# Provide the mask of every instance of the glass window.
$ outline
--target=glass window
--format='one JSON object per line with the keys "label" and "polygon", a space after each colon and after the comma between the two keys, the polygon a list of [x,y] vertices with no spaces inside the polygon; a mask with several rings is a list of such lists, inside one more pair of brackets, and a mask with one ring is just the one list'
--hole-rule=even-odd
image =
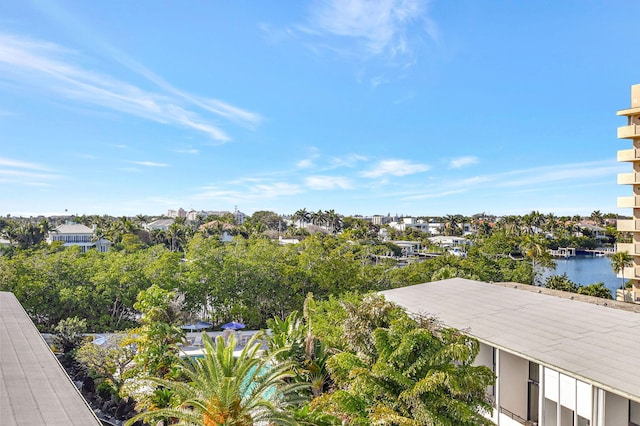
{"label": "glass window", "polygon": [[629,401],[629,424],[632,425],[636,426],[640,426],[640,403],[635,402],[633,401]]}

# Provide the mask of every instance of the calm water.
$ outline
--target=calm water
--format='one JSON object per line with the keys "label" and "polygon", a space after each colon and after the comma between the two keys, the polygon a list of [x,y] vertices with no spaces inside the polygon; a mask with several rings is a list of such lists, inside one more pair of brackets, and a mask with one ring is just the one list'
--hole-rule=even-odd
{"label": "calm water", "polygon": [[538,277],[538,281],[543,283],[549,275],[561,275],[565,272],[570,280],[581,285],[588,285],[603,281],[606,287],[610,289],[615,299],[616,289],[620,288],[621,284],[621,278],[616,277],[612,269],[609,257],[576,256],[568,259],[555,259],[556,265],[556,270],[546,270]]}

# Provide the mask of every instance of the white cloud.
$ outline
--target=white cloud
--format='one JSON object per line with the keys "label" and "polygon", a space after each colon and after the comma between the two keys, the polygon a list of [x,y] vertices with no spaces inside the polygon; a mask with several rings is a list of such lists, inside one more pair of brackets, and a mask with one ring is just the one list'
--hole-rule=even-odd
{"label": "white cloud", "polygon": [[593,186],[597,178],[614,178],[620,171],[620,165],[612,161],[603,161],[563,164],[510,171],[494,174],[483,175],[454,180],[448,179],[444,181],[432,183],[416,191],[408,191],[404,194],[394,194],[403,196],[403,200],[417,200],[443,197],[473,191],[480,186],[484,191],[491,190],[499,191],[505,197],[514,193],[537,192],[544,191],[547,185],[561,185],[567,189],[576,182],[580,183],[589,182],[589,186]]}
{"label": "white cloud", "polygon": [[17,160],[4,157],[0,157],[0,183],[7,184],[13,184],[33,186],[43,187],[47,187],[51,186],[50,181],[62,178],[60,174],[52,173],[50,168],[41,164]]}
{"label": "white cloud", "polygon": [[474,164],[476,164],[480,161],[477,157],[473,156],[465,156],[461,157],[455,158],[451,160],[450,159],[449,168],[455,169]]}
{"label": "white cloud", "polygon": [[269,184],[256,184],[236,189],[231,189],[227,188],[223,189],[217,186],[209,186],[201,188],[201,191],[194,196],[194,199],[213,199],[227,201],[232,203],[248,201],[263,200],[284,197],[294,195],[303,192],[303,189],[298,185],[285,182],[277,182]]}
{"label": "white cloud", "polygon": [[197,149],[177,149],[179,150],[174,150],[174,152],[178,153],[196,155],[200,153],[201,152]]}
{"label": "white cloud", "polygon": [[299,168],[303,169],[305,168],[309,168],[313,166],[313,161],[310,159],[304,159],[302,160],[301,160],[296,163],[296,167]]}
{"label": "white cloud", "polygon": [[457,190],[437,191],[411,196],[403,197],[402,200],[414,200],[429,199],[445,197],[450,195],[454,195],[459,194],[466,191],[459,189]]}
{"label": "white cloud", "polygon": [[603,161],[565,164],[540,167],[509,172],[498,175],[500,177],[495,179],[498,187],[518,187],[534,185],[539,185],[544,183],[559,182],[575,180],[594,179],[598,177],[613,176],[620,172],[621,166],[613,160],[609,161]]}
{"label": "white cloud", "polygon": [[244,123],[253,126],[262,121],[259,115],[236,107],[222,101],[192,95],[177,89],[149,70],[127,58],[119,57],[120,62],[159,86],[164,92],[158,93],[144,90],[126,82],[82,68],[72,62],[82,59],[67,49],[51,43],[0,33],[0,76],[17,84],[41,91],[56,94],[65,99],[91,104],[165,124],[184,127],[204,133],[213,139],[222,142],[227,142],[231,138],[212,121],[201,113],[214,114],[232,121]]}
{"label": "white cloud", "polygon": [[405,160],[382,160],[372,169],[361,173],[362,177],[377,178],[385,176],[404,176],[424,172],[430,170],[430,166],[425,164],[415,163]]}
{"label": "white cloud", "polygon": [[350,154],[343,157],[336,157],[332,158],[330,162],[331,168],[348,167],[350,168],[355,166],[359,162],[367,161],[367,157],[357,154]]}
{"label": "white cloud", "polygon": [[149,161],[131,161],[131,163],[143,166],[150,167],[167,167],[170,165],[165,163],[160,163]]}
{"label": "white cloud", "polygon": [[0,157],[0,166],[25,169],[45,171],[51,170],[47,167],[36,163],[22,162],[24,161],[15,160],[4,157]]}
{"label": "white cloud", "polygon": [[21,178],[40,179],[47,179],[45,180],[56,179],[60,177],[60,176],[54,174],[36,173],[28,171],[18,170],[14,170],[0,169],[0,174],[5,176]]}
{"label": "white cloud", "polygon": [[344,177],[332,176],[327,176],[317,175],[315,176],[310,176],[305,179],[305,184],[311,189],[315,190],[350,189],[352,188],[352,184],[350,180]]}
{"label": "white cloud", "polygon": [[330,0],[326,1],[316,1],[313,5],[310,18],[310,32],[352,38],[363,44],[368,55],[379,55],[384,54],[392,56],[408,54],[412,51],[408,35],[411,31],[410,26],[415,23],[424,23],[423,31],[431,37],[437,36],[437,25],[426,16],[426,6],[428,2],[421,0]]}

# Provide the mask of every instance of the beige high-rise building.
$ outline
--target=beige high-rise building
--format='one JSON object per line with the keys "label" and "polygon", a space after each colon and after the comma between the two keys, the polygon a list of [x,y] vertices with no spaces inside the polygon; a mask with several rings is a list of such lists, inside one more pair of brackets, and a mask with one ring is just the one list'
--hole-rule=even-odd
{"label": "beige high-rise building", "polygon": [[626,251],[633,256],[633,266],[624,269],[624,277],[631,279],[632,286],[628,289],[618,291],[617,299],[640,304],[640,84],[631,86],[631,107],[617,112],[617,115],[627,117],[626,125],[619,127],[617,133],[619,139],[628,139],[632,141],[632,149],[618,150],[617,157],[619,162],[632,162],[633,173],[618,174],[618,184],[631,185],[633,194],[632,196],[618,198],[617,206],[621,208],[633,208],[633,218],[629,220],[618,220],[617,230],[632,233],[632,243],[618,243],[617,251]]}

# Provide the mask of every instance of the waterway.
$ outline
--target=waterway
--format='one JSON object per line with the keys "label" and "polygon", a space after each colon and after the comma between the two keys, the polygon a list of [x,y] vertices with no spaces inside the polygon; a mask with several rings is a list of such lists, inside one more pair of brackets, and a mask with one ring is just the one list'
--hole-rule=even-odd
{"label": "waterway", "polygon": [[578,255],[578,256],[562,259],[555,259],[556,266],[555,270],[551,269],[545,269],[537,278],[537,282],[542,283],[551,275],[559,275],[566,274],[571,281],[584,286],[599,282],[603,282],[606,287],[610,289],[614,298],[616,294],[616,289],[620,288],[622,281],[613,271],[609,257],[597,257],[589,255]]}

